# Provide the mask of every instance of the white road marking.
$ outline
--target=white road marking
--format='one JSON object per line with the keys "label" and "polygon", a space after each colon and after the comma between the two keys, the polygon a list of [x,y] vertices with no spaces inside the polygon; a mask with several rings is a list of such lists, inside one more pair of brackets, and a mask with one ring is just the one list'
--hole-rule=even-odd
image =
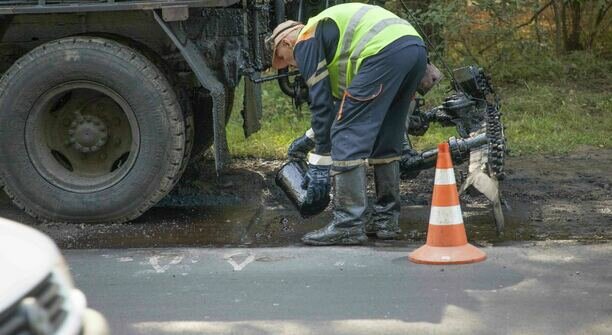
{"label": "white road marking", "polygon": [[157,273],[163,273],[165,272],[169,269],[171,265],[175,265],[180,263],[182,261],[183,257],[184,256],[175,256],[168,264],[161,266],[159,264],[159,256],[153,256],[149,258],[149,263]]}
{"label": "white road marking", "polygon": [[244,269],[247,265],[251,263],[256,259],[254,254],[250,252],[249,252],[247,257],[239,264],[234,260],[234,257],[242,256],[245,254],[242,252],[238,252],[238,253],[227,255],[224,257],[227,261],[233,268],[234,271],[240,271]]}

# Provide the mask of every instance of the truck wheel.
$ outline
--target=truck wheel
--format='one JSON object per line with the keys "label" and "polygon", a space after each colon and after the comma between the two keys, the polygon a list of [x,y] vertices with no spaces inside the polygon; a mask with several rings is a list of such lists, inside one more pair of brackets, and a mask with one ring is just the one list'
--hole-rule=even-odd
{"label": "truck wheel", "polygon": [[82,36],[61,39],[39,46],[18,60],[0,79],[0,172],[6,192],[17,205],[33,216],[46,221],[85,222],[123,222],[136,218],[167,194],[182,171],[187,139],[185,120],[175,91],[160,69],[136,50],[109,39]]}

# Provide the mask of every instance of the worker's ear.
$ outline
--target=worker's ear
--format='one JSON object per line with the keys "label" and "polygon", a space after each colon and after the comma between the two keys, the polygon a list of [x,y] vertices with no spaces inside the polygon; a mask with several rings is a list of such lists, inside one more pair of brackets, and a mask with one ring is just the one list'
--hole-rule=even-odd
{"label": "worker's ear", "polygon": [[288,32],[282,39],[282,41],[281,43],[285,44],[290,47],[294,47],[293,46],[295,43],[296,42],[299,31],[299,30],[294,28],[293,30]]}
{"label": "worker's ear", "polygon": [[426,69],[425,73],[423,77],[417,88],[417,92],[422,95],[424,95],[443,79],[443,75],[439,69],[432,63],[428,63]]}
{"label": "worker's ear", "polygon": [[286,47],[291,48],[293,44],[292,43],[290,39],[286,38],[284,38],[280,43],[280,45],[282,45]]}

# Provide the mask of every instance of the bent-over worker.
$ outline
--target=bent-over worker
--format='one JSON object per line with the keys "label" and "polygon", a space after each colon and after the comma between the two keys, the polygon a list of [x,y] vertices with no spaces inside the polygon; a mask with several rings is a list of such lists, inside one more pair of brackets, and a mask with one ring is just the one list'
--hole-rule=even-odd
{"label": "bent-over worker", "polygon": [[[301,240],[309,245],[360,244],[367,240],[366,231],[382,239],[395,238],[399,232],[400,195],[399,190],[399,162],[405,130],[405,121],[409,105],[426,70],[427,54],[423,41],[415,29],[406,21],[381,7],[357,3],[347,3],[328,8],[309,20],[306,25],[293,21],[286,21],[276,27],[268,41],[272,50],[272,67],[279,70],[291,65],[299,69],[309,89],[312,131],[300,140],[314,140],[315,147],[308,160],[309,165],[305,180],[308,201],[317,201],[330,192],[330,174],[334,177],[333,220],[323,228],[306,234]],[[368,204],[366,190],[366,160],[374,167],[376,191],[376,198],[371,218],[368,217]],[[297,141],[292,144],[294,153],[303,152],[304,143]]]}

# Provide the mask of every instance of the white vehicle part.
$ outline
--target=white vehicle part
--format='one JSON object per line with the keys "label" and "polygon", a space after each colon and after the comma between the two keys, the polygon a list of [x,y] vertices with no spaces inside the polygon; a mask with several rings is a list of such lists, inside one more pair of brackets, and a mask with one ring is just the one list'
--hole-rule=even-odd
{"label": "white vehicle part", "polygon": [[[79,290],[75,288],[68,266],[56,245],[49,237],[32,228],[0,217],[0,286],[0,314],[10,309],[14,309],[7,317],[8,322],[15,321],[19,325],[26,323],[30,329],[43,330],[49,329],[49,311],[36,300],[43,296],[63,298],[60,309],[65,313],[65,317],[57,327],[53,335],[109,335],[108,326],[102,315],[87,308],[85,295]],[[45,287],[44,291],[33,294],[40,286]],[[20,312],[15,312],[15,305],[19,303]]]}
{"label": "white vehicle part", "polygon": [[36,230],[27,226],[0,217],[0,274],[0,311],[4,311],[28,293],[49,275],[56,264],[62,260],[58,249],[50,238]]}

